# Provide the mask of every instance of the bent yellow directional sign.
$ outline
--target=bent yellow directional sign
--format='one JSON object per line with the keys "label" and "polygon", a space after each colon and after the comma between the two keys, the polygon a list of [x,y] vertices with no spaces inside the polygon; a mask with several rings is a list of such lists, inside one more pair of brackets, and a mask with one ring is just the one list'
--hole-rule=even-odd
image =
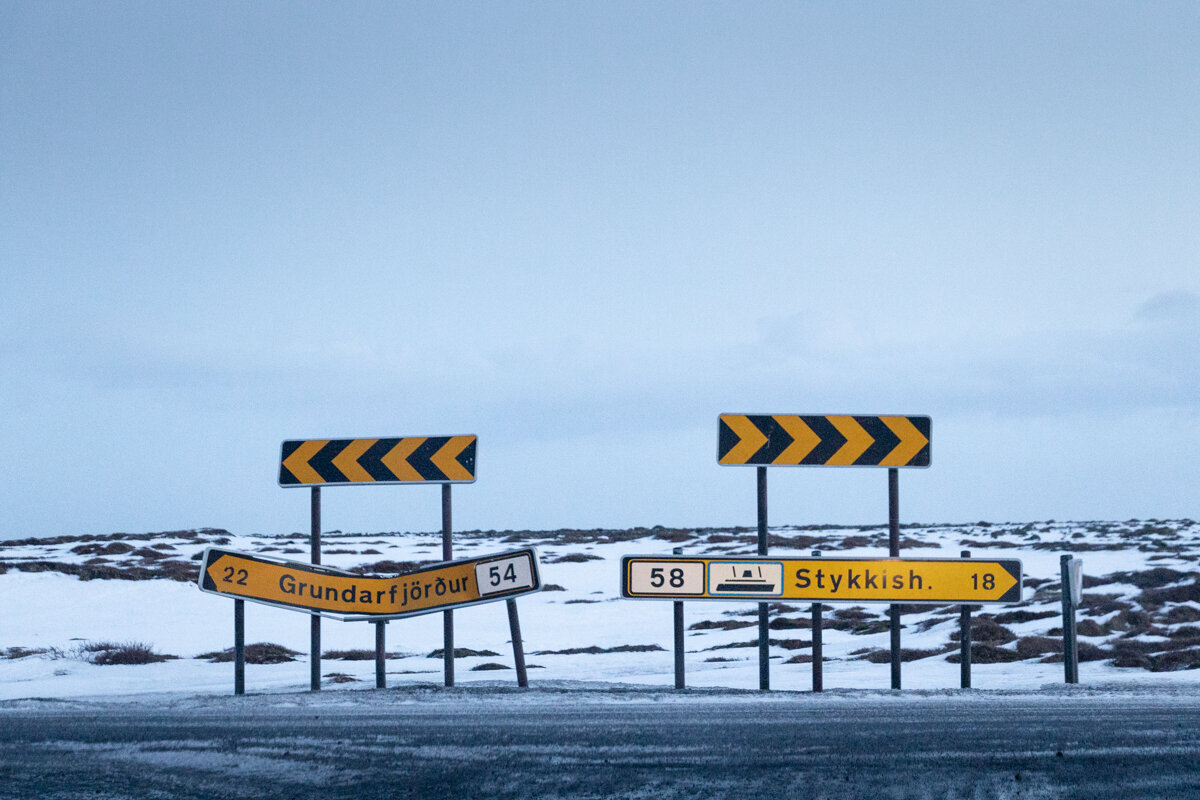
{"label": "bent yellow directional sign", "polygon": [[1020,560],[949,559],[795,558],[744,557],[626,556],[622,558],[622,597],[682,600],[779,600],[929,603],[1015,603],[1021,600],[1022,569]]}
{"label": "bent yellow directional sign", "polygon": [[785,415],[723,414],[719,416],[718,463],[723,465],[786,466],[847,466],[926,467],[930,465],[931,419],[925,416]]}
{"label": "bent yellow directional sign", "polygon": [[204,553],[199,580],[200,590],[236,599],[244,599],[344,620],[374,620],[400,618],[514,597],[542,589],[536,550],[529,548],[466,560],[446,562],[409,573],[386,577],[361,575],[314,565],[270,559],[262,556],[209,547]]}
{"label": "bent yellow directional sign", "polygon": [[473,435],[456,436],[298,440],[283,441],[281,450],[279,484],[284,487],[356,484],[435,483],[468,483],[474,481],[477,437]]}

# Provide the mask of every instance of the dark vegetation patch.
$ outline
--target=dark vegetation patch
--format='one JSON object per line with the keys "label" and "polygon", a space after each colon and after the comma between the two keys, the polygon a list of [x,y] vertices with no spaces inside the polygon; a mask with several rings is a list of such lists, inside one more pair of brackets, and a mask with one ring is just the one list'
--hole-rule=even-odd
{"label": "dark vegetation patch", "polygon": [[741,661],[741,659],[718,656],[704,658],[704,663],[719,663],[736,662]]}
{"label": "dark vegetation patch", "polygon": [[595,645],[581,648],[570,648],[563,650],[551,650],[535,651],[532,655],[565,655],[588,654],[602,654],[632,652],[642,652],[663,651],[664,648],[656,644],[649,645],[624,645],[608,648],[601,648]]}
{"label": "dark vegetation patch", "polygon": [[1200,610],[1190,605],[1179,605],[1168,610],[1164,618],[1168,624],[1175,624],[1200,621]]}
{"label": "dark vegetation patch", "polygon": [[71,548],[71,552],[80,555],[120,555],[132,552],[135,548],[131,545],[125,542],[112,542],[108,544],[84,544]]}
{"label": "dark vegetation patch", "polygon": [[484,671],[505,670],[512,669],[506,665],[493,662],[485,662],[485,663],[477,665],[471,668],[471,671]]}
{"label": "dark vegetation patch", "polygon": [[[798,639],[779,639],[769,638],[768,641],[770,646],[778,646],[784,649],[797,649],[808,648],[812,646],[812,642]],[[724,649],[758,648],[758,639],[745,641],[716,645],[703,649],[706,651],[712,651]]]}
{"label": "dark vegetation patch", "polygon": [[[1023,659],[1016,651],[986,643],[972,643],[970,651],[972,664],[1006,663]],[[961,653],[955,652],[945,658],[947,662],[954,663],[961,663]]]}
{"label": "dark vegetation patch", "polygon": [[[477,657],[494,657],[500,654],[489,650],[475,650],[468,648],[460,648],[456,647],[454,650],[454,658]],[[445,648],[438,648],[427,655],[428,658],[433,658],[440,659],[444,657]]]}
{"label": "dark vegetation patch", "polygon": [[811,654],[798,654],[784,661],[785,664],[801,664],[812,663],[814,659]]}
{"label": "dark vegetation patch", "polygon": [[564,601],[564,604],[590,604],[604,602],[599,600],[583,599],[573,599]]}
{"label": "dark vegetation patch", "polygon": [[1153,588],[1145,590],[1138,596],[1137,601],[1146,609],[1156,609],[1167,603],[1200,602],[1200,581],[1194,581],[1189,584],[1159,588]]}
{"label": "dark vegetation patch", "polygon": [[[1078,642],[1077,647],[1080,662],[1091,662],[1105,660],[1113,656],[1112,651],[1101,647],[1084,642]],[[1063,652],[1053,654],[1049,655],[1042,659],[1040,663],[1061,663],[1064,659]]]}
{"label": "dark vegetation patch", "polygon": [[1106,636],[1110,632],[1104,627],[1103,627],[1094,620],[1086,618],[1076,622],[1076,631],[1078,635],[1090,637]]}
{"label": "dark vegetation patch", "polygon": [[550,592],[555,591],[566,591],[566,589],[560,585],[554,584],[543,584],[542,591]]}
{"label": "dark vegetation patch", "polygon": [[573,552],[550,558],[545,559],[542,563],[549,564],[574,563],[583,563],[596,560],[603,560],[603,558],[594,554]]}
{"label": "dark vegetation patch", "polygon": [[[908,662],[944,654],[955,648],[951,646],[945,646],[937,649],[918,649],[900,648],[900,662]],[[879,664],[890,663],[891,659],[890,649],[873,649],[863,657],[870,663]]]}
{"label": "dark vegetation patch", "polygon": [[812,627],[811,619],[804,617],[797,618],[781,617],[769,620],[768,627],[773,630],[807,629]]}
{"label": "dark vegetation patch", "polygon": [[[986,616],[977,616],[972,619],[970,630],[972,643],[995,645],[1005,644],[1017,640],[1015,633]],[[956,630],[951,633],[951,640],[957,642],[960,638],[960,631]]]}
{"label": "dark vegetation patch", "polygon": [[0,541],[0,548],[28,546],[44,546],[64,544],[76,542],[151,541],[161,539],[180,539],[196,541],[212,540],[215,544],[221,539],[228,544],[230,532],[223,529],[203,528],[202,529],[145,533],[140,534],[118,533],[99,535],[72,535],[44,538],[28,538],[16,540]]}
{"label": "dark vegetation patch", "polygon": [[1118,572],[1107,575],[1098,579],[1104,583],[1114,583],[1129,584],[1141,589],[1155,589],[1177,583],[1194,576],[1192,573],[1182,572],[1164,567],[1156,567],[1151,569],[1133,572]]}
{"label": "dark vegetation patch", "polygon": [[731,620],[721,620],[715,621],[709,620],[705,620],[693,624],[689,626],[688,630],[730,630],[754,626],[758,623],[753,621]]}
{"label": "dark vegetation patch", "polygon": [[[260,642],[246,645],[244,649],[244,656],[246,664],[276,664],[294,661],[301,653],[281,645],[273,643]],[[234,658],[234,648],[230,647],[222,651],[217,651],[196,655],[196,659],[208,660],[213,663],[233,662]]]}
{"label": "dark vegetation patch", "polygon": [[163,560],[151,565],[128,566],[97,563],[77,564],[37,560],[39,561],[13,562],[1,566],[18,571],[31,573],[54,572],[76,576],[82,580],[129,580],[134,581],[158,579],[193,582],[197,579],[199,572],[198,566],[190,563],[174,560]]}
{"label": "dark vegetation patch", "polygon": [[828,626],[836,630],[846,631],[853,635],[870,635],[890,631],[890,621],[886,619],[878,619],[855,623],[836,621]]}
{"label": "dark vegetation patch", "polygon": [[1060,616],[1061,611],[1050,610],[1037,612],[1018,610],[994,615],[993,621],[999,624],[1005,625],[1028,622]]}
{"label": "dark vegetation patch", "polygon": [[323,551],[323,555],[359,555],[358,551],[346,549],[332,549]]}
{"label": "dark vegetation patch", "polygon": [[345,673],[337,672],[332,672],[324,675],[323,677],[331,682],[331,683],[340,684],[359,681],[360,680]]}
{"label": "dark vegetation patch", "polygon": [[118,644],[107,642],[88,642],[78,648],[86,661],[96,665],[138,665],[161,662],[177,659],[179,656],[156,653],[152,645],[140,642],[132,641]]}
{"label": "dark vegetation patch", "polygon": [[50,651],[46,648],[28,648],[17,646],[9,646],[0,652],[0,658],[8,660],[14,660],[36,655],[43,655]]}
{"label": "dark vegetation patch", "polygon": [[1051,654],[1064,652],[1064,645],[1061,638],[1041,636],[1030,636],[1017,639],[1016,650],[1022,659],[1033,658]]}
{"label": "dark vegetation patch", "polygon": [[850,607],[848,608],[838,608],[834,610],[832,616],[834,620],[856,622],[871,619],[874,615],[866,611],[860,607]]}
{"label": "dark vegetation patch", "polygon": [[[350,661],[367,661],[375,659],[375,650],[371,649],[352,649],[348,650],[333,650],[325,651],[322,655],[323,659]],[[397,653],[385,653],[385,659],[397,659],[403,656]]]}

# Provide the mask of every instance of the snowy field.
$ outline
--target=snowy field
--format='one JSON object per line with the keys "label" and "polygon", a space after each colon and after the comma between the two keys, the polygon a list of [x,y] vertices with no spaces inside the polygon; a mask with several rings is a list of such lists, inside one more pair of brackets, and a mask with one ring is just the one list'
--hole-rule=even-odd
{"label": "snowy field", "polygon": [[[225,694],[232,691],[232,664],[199,657],[232,647],[233,603],[198,591],[195,580],[199,556],[207,545],[307,560],[306,535],[274,537],[202,530],[0,542],[0,700],[174,694]],[[1080,616],[1081,682],[1086,685],[1185,689],[1200,686],[1200,526],[1193,521],[1150,521],[906,526],[902,530],[902,554],[914,557],[956,557],[966,548],[975,557],[1020,558],[1026,584],[1021,604],[984,607],[975,613],[973,685],[979,689],[1028,692],[1062,682],[1059,556],[1067,552],[1083,559],[1086,586]],[[741,554],[755,553],[755,535],[747,529],[655,529],[455,533],[454,558],[473,557],[533,544],[539,551],[546,591],[518,599],[531,685],[668,687],[673,685],[672,604],[619,598],[619,559],[628,554]],[[685,605],[688,686],[749,690],[758,688],[756,604],[693,602]],[[825,689],[888,689],[886,605],[825,606]],[[958,686],[957,606],[912,607],[903,617],[903,687],[926,692]],[[293,662],[247,665],[247,692],[294,692],[308,689],[309,617],[303,614],[247,602],[246,641],[278,644],[299,652]],[[458,685],[494,688],[515,677],[504,602],[462,609],[455,614],[456,647],[474,651],[455,662]],[[323,536],[324,564],[384,575],[440,558],[440,533],[328,533]],[[442,683],[442,615],[433,614],[387,624],[387,684],[413,689]],[[772,689],[807,692],[811,685],[809,606],[780,604],[772,613]],[[771,555],[807,556],[814,550],[848,556],[886,556],[886,527],[773,527]],[[322,630],[324,686],[346,690],[374,688],[374,661],[336,657],[374,649],[373,625],[324,620]],[[90,664],[105,645],[133,642],[177,658],[141,665]]]}

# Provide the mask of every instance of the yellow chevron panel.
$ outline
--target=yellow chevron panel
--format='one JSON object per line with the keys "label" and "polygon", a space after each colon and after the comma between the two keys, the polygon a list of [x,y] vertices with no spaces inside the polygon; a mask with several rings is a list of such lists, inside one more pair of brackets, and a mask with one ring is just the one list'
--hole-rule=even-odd
{"label": "yellow chevron panel", "polygon": [[422,437],[410,437],[401,439],[388,453],[381,457],[381,463],[394,473],[398,481],[422,481],[426,480],[409,463],[407,459],[427,439]]}
{"label": "yellow chevron panel", "polygon": [[309,465],[309,461],[327,444],[329,440],[309,440],[301,444],[288,458],[283,461],[283,466],[296,477],[300,484],[322,484],[326,481]]}
{"label": "yellow chevron panel", "polygon": [[880,466],[902,466],[907,464],[930,442],[912,423],[906,416],[880,416],[881,421],[901,440],[896,447],[885,457],[880,462]]}
{"label": "yellow chevron panel", "polygon": [[852,416],[827,416],[829,421],[848,441],[832,456],[826,461],[826,465],[852,465],[874,442],[873,437],[855,421]]}
{"label": "yellow chevron panel", "polygon": [[374,478],[359,464],[358,459],[378,441],[378,439],[354,439],[337,456],[332,459],[332,463],[350,482],[374,482]]}
{"label": "yellow chevron panel", "polygon": [[772,463],[778,465],[798,465],[821,442],[821,438],[798,416],[788,415],[778,415],[773,418],[794,440]]}
{"label": "yellow chevron panel", "polygon": [[728,451],[719,463],[724,464],[745,464],[767,441],[767,437],[750,421],[746,415],[731,414],[724,415],[720,418],[739,438],[739,443]]}
{"label": "yellow chevron panel", "polygon": [[457,458],[468,445],[474,440],[475,436],[454,436],[430,458],[431,463],[443,472],[448,480],[457,481],[468,481],[473,479],[473,475],[458,462]]}

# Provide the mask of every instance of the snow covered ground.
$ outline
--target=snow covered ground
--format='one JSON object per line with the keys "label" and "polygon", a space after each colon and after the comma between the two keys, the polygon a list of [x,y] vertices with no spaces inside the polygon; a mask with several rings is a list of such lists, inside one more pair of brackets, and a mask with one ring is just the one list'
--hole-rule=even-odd
{"label": "snow covered ground", "polygon": [[[232,666],[195,657],[232,646],[233,603],[198,591],[194,579],[198,556],[208,544],[307,560],[307,536],[244,535],[204,530],[0,542],[0,699],[89,697],[154,693],[224,694],[232,691]],[[1027,583],[1022,604],[982,608],[974,641],[982,648],[973,668],[974,688],[1010,691],[1034,690],[1063,681],[1053,648],[1061,622],[1058,581],[1059,555],[1070,552],[1084,560],[1085,596],[1080,616],[1084,685],[1200,686],[1200,525],[1192,521],[1144,521],[913,526],[902,529],[902,553],[914,557],[956,557],[966,548],[976,557],[1021,558]],[[518,599],[531,684],[673,686],[672,604],[619,598],[619,559],[626,554],[669,554],[676,546],[691,554],[753,554],[755,536],[748,530],[678,530],[657,528],[626,531],[456,532],[454,557],[470,557],[533,544],[539,549],[546,591]],[[756,604],[692,602],[685,609],[688,686],[757,689]],[[887,689],[890,665],[868,660],[888,647],[884,605],[825,606],[825,689]],[[247,643],[272,642],[301,652],[296,661],[246,666],[248,692],[304,691],[308,686],[309,617],[305,614],[247,603]],[[935,653],[903,664],[903,688],[927,691],[958,687],[959,665],[946,660],[956,654],[957,607],[937,606],[904,614],[903,648]],[[460,610],[455,616],[456,647],[494,653],[457,659],[457,682],[492,687],[514,675],[505,604],[495,603]],[[387,574],[396,563],[439,560],[439,533],[324,534],[323,563]],[[387,624],[389,686],[439,686],[442,678],[440,613]],[[771,554],[806,556],[812,551],[875,557],[886,555],[886,527],[773,527]],[[812,664],[786,662],[811,653],[808,605],[777,608],[772,615],[772,689],[808,691]],[[141,642],[179,658],[145,665],[96,665],[85,660],[87,644]],[[373,625],[324,620],[321,639],[324,651],[372,650]],[[374,687],[374,662],[325,658],[322,663],[331,690]],[[579,649],[611,650],[633,645],[661,650],[561,653]],[[475,670],[485,664],[502,664],[506,669]]]}

